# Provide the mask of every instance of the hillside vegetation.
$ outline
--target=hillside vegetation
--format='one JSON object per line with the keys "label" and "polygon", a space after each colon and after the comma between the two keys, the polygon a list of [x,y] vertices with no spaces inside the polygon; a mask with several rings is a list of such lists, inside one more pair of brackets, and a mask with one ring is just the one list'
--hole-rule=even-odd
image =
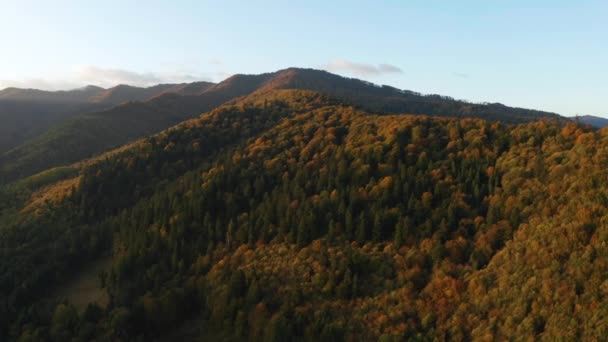
{"label": "hillside vegetation", "polygon": [[31,101],[27,102],[11,100],[0,100],[0,155],[22,144],[31,139],[38,137],[51,127],[80,114],[101,110],[105,106],[98,104],[79,104],[60,102],[45,102]]}
{"label": "hillside vegetation", "polygon": [[[201,83],[171,87],[159,86],[165,93],[143,102],[126,103],[108,110],[79,116],[49,130],[44,134],[0,156],[0,181],[9,181],[28,176],[48,168],[72,163],[162,130],[214,108],[230,100],[252,94],[259,94],[278,89],[296,89],[322,92],[367,111],[379,114],[398,114],[402,113],[467,118],[479,118],[507,123],[522,123],[542,119],[567,120],[556,114],[510,107],[499,104],[473,104],[438,95],[424,95],[387,86],[379,86],[361,80],[345,78],[320,70],[291,68],[276,72],[258,75],[235,75],[216,85]],[[137,87],[119,86],[124,96]]]}
{"label": "hillside vegetation", "polygon": [[166,84],[145,88],[122,85],[107,89],[94,86],[90,86],[69,91],[45,91],[30,89],[8,88],[0,91],[0,155],[30,140],[38,137],[54,126],[58,125],[73,117],[103,110],[128,101],[144,101],[168,93],[183,95],[199,95],[214,84],[206,82],[196,82],[187,84]]}
{"label": "hillside vegetation", "polygon": [[[601,340],[608,332],[606,223],[607,133],[572,123],[548,120],[512,125],[479,119],[440,118],[417,115],[377,115],[333,97],[303,90],[267,90],[231,102],[101,158],[50,171],[4,188],[0,193],[1,224],[0,239],[0,333],[11,340],[143,341],[155,338],[272,341],[317,340],[502,340],[516,338],[550,340]],[[107,306],[91,304],[81,313],[71,302],[59,302],[51,293],[112,251],[112,269],[99,275],[99,285],[108,295]],[[67,193],[50,197],[33,215],[22,213],[31,196],[58,189],[67,180],[75,180]]]}

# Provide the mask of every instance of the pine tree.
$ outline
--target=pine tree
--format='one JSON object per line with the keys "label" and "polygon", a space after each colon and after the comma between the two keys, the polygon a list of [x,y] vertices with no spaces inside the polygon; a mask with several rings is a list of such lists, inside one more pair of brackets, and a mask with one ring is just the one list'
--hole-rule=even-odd
{"label": "pine tree", "polygon": [[297,237],[296,244],[298,249],[300,249],[307,245],[309,242],[309,232],[304,220],[301,220],[299,226],[298,224]]}
{"label": "pine tree", "polygon": [[234,221],[231,219],[229,222],[226,234],[226,244],[228,249],[232,248],[233,234],[234,236],[235,226]]}
{"label": "pine tree", "polygon": [[374,242],[378,242],[381,241],[383,233],[382,220],[380,213],[376,212],[374,219],[374,222],[372,234],[372,238]]}
{"label": "pine tree", "polygon": [[365,218],[365,213],[364,215],[363,211],[359,217],[359,220],[356,233],[356,240],[361,243],[364,243],[367,239],[367,226]]}
{"label": "pine tree", "polygon": [[333,219],[331,219],[329,223],[328,231],[327,236],[328,241],[333,242],[335,241],[336,235],[335,237],[336,233],[335,223]]}
{"label": "pine tree", "polygon": [[394,245],[396,249],[399,249],[403,245],[405,241],[404,230],[404,223],[402,219],[400,219],[395,227],[394,238]]}
{"label": "pine tree", "polygon": [[345,230],[344,234],[346,239],[348,240],[352,240],[353,238],[354,227],[352,214],[349,208],[346,210],[345,219]]}

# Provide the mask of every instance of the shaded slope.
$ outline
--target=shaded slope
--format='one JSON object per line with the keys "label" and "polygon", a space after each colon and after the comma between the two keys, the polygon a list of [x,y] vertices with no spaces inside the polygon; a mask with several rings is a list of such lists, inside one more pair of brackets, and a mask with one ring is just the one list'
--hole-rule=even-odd
{"label": "shaded slope", "polygon": [[106,107],[106,105],[55,101],[31,101],[9,100],[0,100],[0,154],[1,154],[23,143],[44,133],[47,129],[68,119],[84,113],[100,110]]}
{"label": "shaded slope", "polygon": [[197,82],[188,84],[166,85],[159,85],[147,88],[124,86],[119,86],[108,89],[93,86],[89,86],[79,89],[53,92],[29,89],[8,88],[0,91],[0,154],[20,145],[29,140],[41,135],[51,127],[73,117],[84,114],[99,111],[127,101],[143,101],[167,93],[174,93],[182,95],[199,95],[214,84],[206,82]]}
{"label": "shaded slope", "polygon": [[[150,134],[155,133],[216,107],[227,101],[249,93],[238,84],[234,86],[226,86],[220,89],[212,89],[197,96],[182,96],[175,94],[163,94],[148,101],[127,103],[102,112],[81,115],[51,129],[42,135],[0,156],[0,180],[12,180],[30,175],[51,167],[71,163]],[[208,84],[203,84],[201,88],[206,88]]]}

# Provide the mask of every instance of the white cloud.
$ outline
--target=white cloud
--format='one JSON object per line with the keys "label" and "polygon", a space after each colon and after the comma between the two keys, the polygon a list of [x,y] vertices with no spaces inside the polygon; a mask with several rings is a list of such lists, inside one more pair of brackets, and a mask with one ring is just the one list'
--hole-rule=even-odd
{"label": "white cloud", "polygon": [[145,87],[163,83],[182,83],[200,81],[211,81],[215,78],[217,78],[216,73],[202,74],[186,73],[178,71],[154,72],[139,72],[122,69],[106,68],[89,65],[74,68],[71,72],[64,73],[67,75],[64,79],[42,79],[4,80],[0,79],[0,90],[8,87],[29,88],[47,90],[65,90],[78,88],[87,85],[95,85],[107,88],[122,84]]}
{"label": "white cloud", "polygon": [[467,73],[459,72],[453,72],[453,75],[458,78],[465,79],[469,79],[470,77],[471,76]]}
{"label": "white cloud", "polygon": [[361,76],[375,76],[383,74],[396,73],[404,73],[399,67],[393,65],[387,64],[381,64],[377,65],[360,63],[356,63],[348,60],[341,59],[329,62],[324,68],[328,71],[333,72],[345,72],[350,73]]}
{"label": "white cloud", "polygon": [[34,78],[33,79],[15,80],[4,80],[0,79],[0,90],[11,87],[22,88],[26,88],[48,90],[59,90],[72,89],[81,86],[77,83],[68,81],[50,80]]}
{"label": "white cloud", "polygon": [[205,80],[209,80],[209,78],[204,76],[196,76],[189,74],[185,74],[172,72],[158,73],[142,73],[120,69],[109,69],[92,66],[86,66],[77,68],[76,77],[79,81],[89,84],[93,84],[103,86],[111,86],[119,84],[125,84],[137,86],[150,86],[162,83],[178,83],[191,82]]}

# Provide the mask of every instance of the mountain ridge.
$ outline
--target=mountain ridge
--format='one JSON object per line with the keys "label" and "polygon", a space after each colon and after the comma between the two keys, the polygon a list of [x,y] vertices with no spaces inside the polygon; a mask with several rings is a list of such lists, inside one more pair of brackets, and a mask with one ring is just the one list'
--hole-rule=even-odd
{"label": "mountain ridge", "polygon": [[[217,84],[203,83],[198,91],[186,91],[186,96],[169,90],[179,91],[186,88],[172,88],[167,85],[158,86],[160,94],[147,100],[124,103],[106,110],[74,117],[62,124],[0,156],[0,179],[11,180],[38,172],[50,167],[68,164],[142,137],[162,130],[214,108],[230,100],[256,93],[262,93],[278,89],[290,89],[309,90],[324,93],[373,113],[386,114],[406,113],[439,116],[478,118],[507,123],[520,123],[538,120],[567,120],[557,114],[511,107],[500,104],[473,104],[438,95],[424,95],[387,86],[380,86],[357,79],[351,79],[316,69],[290,68],[274,72],[255,75],[236,74]],[[131,91],[132,87],[124,86],[120,87]]]}
{"label": "mountain ridge", "polygon": [[48,91],[30,88],[24,88],[10,87],[0,90],[0,100],[27,101],[52,102],[98,103],[111,104],[116,105],[126,101],[143,101],[170,92],[180,93],[189,86],[196,89],[189,92],[201,92],[215,84],[210,82],[200,81],[190,83],[160,84],[147,87],[140,87],[124,84],[120,84],[109,88],[105,88],[94,85],[88,85],[83,87],[70,90]]}
{"label": "mountain ridge", "polygon": [[147,88],[122,85],[106,89],[92,85],[67,91],[59,91],[55,92],[32,89],[8,88],[0,91],[0,154],[4,153],[42,135],[52,127],[60,124],[71,118],[86,114],[105,110],[129,101],[145,101],[169,93],[174,93],[182,95],[199,95],[214,84],[209,82],[194,82],[179,84],[162,84]]}
{"label": "mountain ridge", "polygon": [[597,128],[602,128],[608,126],[608,119],[602,117],[590,115],[583,115],[579,116],[571,117],[570,119],[576,122],[580,122],[581,123],[590,125]]}

